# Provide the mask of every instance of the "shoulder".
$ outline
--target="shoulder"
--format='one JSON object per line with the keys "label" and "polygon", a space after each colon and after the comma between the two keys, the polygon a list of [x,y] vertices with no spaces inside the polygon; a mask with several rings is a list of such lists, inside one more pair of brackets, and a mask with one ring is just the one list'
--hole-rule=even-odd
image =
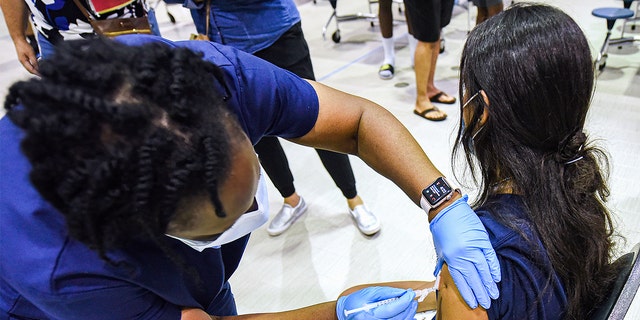
{"label": "shoulder", "polygon": [[440,278],[438,288],[438,293],[436,297],[437,301],[437,319],[488,319],[486,310],[480,306],[474,309],[471,309],[464,300],[458,290],[450,273],[450,270],[446,264],[444,264],[439,275]]}

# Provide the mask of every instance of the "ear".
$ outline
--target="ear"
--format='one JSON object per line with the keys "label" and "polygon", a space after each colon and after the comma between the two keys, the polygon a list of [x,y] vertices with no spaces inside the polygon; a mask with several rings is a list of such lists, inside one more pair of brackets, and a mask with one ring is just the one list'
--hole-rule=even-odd
{"label": "ear", "polygon": [[489,116],[489,112],[490,102],[488,97],[485,91],[484,90],[480,90],[479,92],[482,97],[482,98],[485,103],[485,108],[483,108],[483,111],[479,121],[480,126],[484,125],[487,120]]}

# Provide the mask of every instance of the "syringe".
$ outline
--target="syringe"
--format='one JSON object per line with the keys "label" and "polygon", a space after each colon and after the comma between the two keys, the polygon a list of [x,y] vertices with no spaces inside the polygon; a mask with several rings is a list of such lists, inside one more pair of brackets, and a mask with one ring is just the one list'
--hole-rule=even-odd
{"label": "syringe", "polygon": [[349,316],[351,314],[356,313],[362,311],[367,311],[373,308],[383,305],[387,304],[398,299],[396,296],[395,298],[391,298],[372,303],[365,304],[364,306],[350,310],[344,310],[344,312],[345,316]]}
{"label": "syringe", "polygon": [[[365,304],[364,306],[350,310],[344,310],[345,316],[362,311],[367,311],[374,308],[387,304],[398,299],[398,297],[393,297],[395,298],[391,298],[372,303]],[[434,285],[432,288],[428,288],[421,290],[415,290],[416,296],[417,297],[413,298],[418,300],[418,302],[422,302],[430,292],[436,291],[439,285],[440,278],[438,274]]]}

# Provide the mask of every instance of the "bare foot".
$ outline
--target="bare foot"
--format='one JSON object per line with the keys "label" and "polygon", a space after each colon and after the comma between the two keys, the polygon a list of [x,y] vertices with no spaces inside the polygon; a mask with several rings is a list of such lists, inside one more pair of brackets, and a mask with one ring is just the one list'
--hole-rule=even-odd
{"label": "bare foot", "polygon": [[432,102],[447,104],[453,104],[456,102],[456,98],[444,92],[437,89],[435,89],[435,92],[428,92],[429,100]]}
{"label": "bare foot", "polygon": [[414,114],[431,121],[441,121],[446,119],[447,114],[436,107],[428,100],[416,101],[416,105],[414,110]]}

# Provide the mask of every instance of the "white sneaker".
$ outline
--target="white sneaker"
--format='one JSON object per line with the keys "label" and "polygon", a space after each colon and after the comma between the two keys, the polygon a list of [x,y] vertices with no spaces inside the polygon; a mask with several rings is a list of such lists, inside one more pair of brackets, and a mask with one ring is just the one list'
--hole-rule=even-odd
{"label": "white sneaker", "polygon": [[267,229],[268,235],[275,236],[279,235],[288,229],[302,214],[306,212],[307,206],[303,198],[301,196],[300,201],[296,207],[292,207],[291,205],[285,203],[280,210],[273,219]]}
{"label": "white sneaker", "polygon": [[370,211],[367,208],[364,204],[356,206],[353,210],[349,209],[350,214],[355,221],[360,232],[366,235],[372,235],[378,232],[381,228],[381,224],[377,217]]}

